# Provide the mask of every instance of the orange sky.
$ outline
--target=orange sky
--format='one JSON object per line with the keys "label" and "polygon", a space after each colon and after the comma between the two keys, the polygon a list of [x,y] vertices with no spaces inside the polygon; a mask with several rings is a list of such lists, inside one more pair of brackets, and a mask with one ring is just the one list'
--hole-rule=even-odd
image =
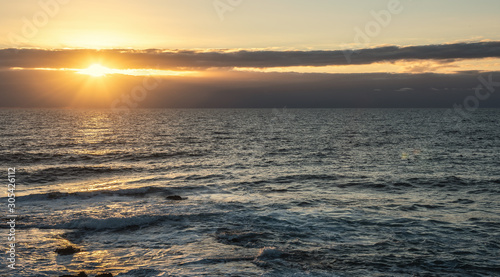
{"label": "orange sky", "polygon": [[[284,106],[286,97],[278,96],[285,92],[302,94],[297,99],[307,98],[308,90],[320,94],[328,90],[334,95],[310,99],[310,103],[322,103],[321,99],[327,97],[331,106],[336,103],[335,94],[342,100],[344,91],[388,93],[371,102],[377,107],[386,103],[411,103],[408,97],[400,101],[379,100],[392,97],[393,92],[412,91],[424,94],[439,91],[460,93],[473,90],[480,76],[500,72],[500,35],[496,29],[500,24],[500,2],[495,0],[468,1],[464,0],[420,1],[394,0],[327,1],[273,0],[232,1],[222,0],[147,0],[143,1],[119,0],[28,0],[24,1],[1,1],[0,18],[0,98],[3,106],[55,106],[110,107],[122,96],[145,86],[145,81],[154,78],[159,85],[147,85],[147,96],[129,107],[150,107],[162,102],[166,106],[198,106],[200,99],[216,97],[236,96],[232,103],[248,100],[249,106],[270,105]],[[430,104],[445,103],[428,95],[414,101]],[[422,85],[421,76],[437,76],[436,83]],[[261,90],[254,96],[244,96],[242,92],[249,88]],[[294,80],[302,80],[304,87],[289,85]],[[342,79],[350,79],[352,83],[344,84]]]}

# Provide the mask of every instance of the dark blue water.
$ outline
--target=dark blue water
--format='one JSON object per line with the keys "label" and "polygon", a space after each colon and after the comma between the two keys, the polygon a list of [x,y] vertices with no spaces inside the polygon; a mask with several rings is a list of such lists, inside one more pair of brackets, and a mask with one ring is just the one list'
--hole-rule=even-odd
{"label": "dark blue water", "polygon": [[[5,257],[0,262],[0,274],[7,276],[56,276],[84,271],[91,276],[105,271],[117,276],[500,276],[500,110],[480,110],[470,114],[471,119],[457,123],[444,116],[446,110],[314,110],[277,109],[273,110],[140,110],[120,115],[111,111],[59,110],[0,110],[0,160],[5,175],[8,167],[16,167],[18,182],[16,198],[18,217],[18,270],[7,270]],[[79,248],[81,252],[68,256],[57,255],[53,250],[70,245]]]}

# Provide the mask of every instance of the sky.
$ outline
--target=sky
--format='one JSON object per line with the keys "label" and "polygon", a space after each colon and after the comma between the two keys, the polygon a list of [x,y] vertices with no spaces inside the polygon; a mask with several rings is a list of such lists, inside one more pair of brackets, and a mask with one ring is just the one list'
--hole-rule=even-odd
{"label": "sky", "polygon": [[500,0],[433,0],[315,0],[145,0],[141,1],[123,0],[22,0],[18,1],[0,0],[0,107],[156,108],[307,107],[343,108],[392,107],[500,107],[500,96],[494,91],[500,89],[500,16]]}

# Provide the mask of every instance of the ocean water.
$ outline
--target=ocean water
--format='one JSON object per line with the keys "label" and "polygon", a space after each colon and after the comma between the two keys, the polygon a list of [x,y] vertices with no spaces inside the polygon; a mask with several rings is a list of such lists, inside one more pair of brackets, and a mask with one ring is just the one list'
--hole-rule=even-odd
{"label": "ocean water", "polygon": [[[500,276],[500,110],[477,110],[459,124],[443,116],[445,110],[351,109],[323,110],[295,109],[251,110],[139,110],[121,114],[103,110],[0,110],[0,162],[5,179],[8,167],[16,167],[16,197],[16,270],[7,269],[6,254],[0,261],[0,276],[57,276],[85,271],[89,276],[107,272],[119,276]],[[82,250],[74,255],[58,255],[55,250],[70,245]],[[4,219],[2,243],[3,253],[7,253],[6,224]],[[7,198],[3,196],[3,213],[7,215]]]}

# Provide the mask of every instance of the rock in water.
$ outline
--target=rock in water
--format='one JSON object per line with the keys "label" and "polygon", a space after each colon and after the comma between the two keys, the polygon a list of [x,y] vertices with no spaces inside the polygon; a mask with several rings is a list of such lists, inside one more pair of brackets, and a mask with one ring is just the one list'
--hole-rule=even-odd
{"label": "rock in water", "polygon": [[114,276],[110,273],[102,273],[104,274],[99,274],[94,277],[112,277]]}
{"label": "rock in water", "polygon": [[175,201],[186,200],[180,196],[176,195],[173,195],[165,197],[170,200],[177,200]]}
{"label": "rock in water", "polygon": [[77,275],[63,275],[59,277],[88,277],[88,275],[83,271],[81,272]]}
{"label": "rock in water", "polygon": [[60,255],[71,255],[80,252],[80,249],[76,248],[72,246],[70,246],[63,248],[59,248],[55,250],[56,253]]}

